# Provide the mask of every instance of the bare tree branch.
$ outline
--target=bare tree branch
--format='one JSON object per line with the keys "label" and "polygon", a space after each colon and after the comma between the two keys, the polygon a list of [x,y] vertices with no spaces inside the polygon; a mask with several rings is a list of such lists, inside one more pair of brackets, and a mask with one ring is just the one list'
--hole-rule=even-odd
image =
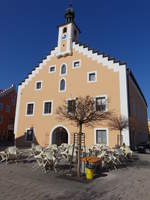
{"label": "bare tree branch", "polygon": [[126,129],[127,129],[129,125],[128,119],[127,118],[123,116],[118,116],[120,117],[116,116],[111,116],[113,117],[109,119],[109,123],[108,124],[110,128],[110,129],[115,130],[123,131],[121,130]]}
{"label": "bare tree branch", "polygon": [[[112,113],[104,110],[105,109],[97,109],[95,103],[96,103],[93,98],[94,97],[87,96],[85,97],[80,97],[76,99],[76,105],[74,109],[72,107],[70,112],[68,109],[69,107],[67,108],[66,102],[61,106],[57,108],[56,113],[58,117],[58,118],[62,120],[67,119],[76,124],[77,127],[79,127],[79,140],[80,142],[78,144],[78,160],[77,173],[79,177],[80,175],[80,160],[81,144],[81,140],[82,128],[83,124],[86,126],[94,126],[95,123],[99,123],[110,118]],[[106,104],[107,106],[107,102],[105,102]],[[105,105],[101,105],[104,106],[105,108]]]}
{"label": "bare tree branch", "polygon": [[64,119],[68,119],[74,122],[78,126],[81,124],[85,124],[85,126],[92,126],[96,123],[101,123],[99,122],[109,119],[107,118],[111,118],[112,112],[104,111],[96,111],[95,106],[95,102],[93,98],[89,96],[85,96],[87,97],[80,97],[76,99],[76,110],[75,108],[74,112],[67,112],[67,107],[66,103],[58,108],[56,111],[57,114],[59,119],[64,120]]}
{"label": "bare tree branch", "polygon": [[129,126],[129,121],[126,117],[122,116],[118,116],[114,115],[109,119],[108,125],[111,130],[118,130],[120,133],[120,145],[122,145],[122,135],[121,133],[123,129],[127,129]]}

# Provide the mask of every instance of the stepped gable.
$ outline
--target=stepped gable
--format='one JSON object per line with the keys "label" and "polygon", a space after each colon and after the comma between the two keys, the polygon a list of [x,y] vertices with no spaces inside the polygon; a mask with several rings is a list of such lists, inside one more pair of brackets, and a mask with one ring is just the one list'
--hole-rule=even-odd
{"label": "stepped gable", "polygon": [[[116,60],[115,58],[105,54],[104,52],[101,52],[97,50],[92,49],[94,48],[89,47],[89,45],[76,42],[73,42],[73,48],[76,48],[77,45],[79,45],[79,47],[83,48],[83,50],[87,49],[87,53],[90,53],[91,51],[91,56],[100,56],[101,59],[105,59],[106,65],[108,64],[112,65],[114,64],[116,65],[116,69],[114,69],[114,71],[118,71],[118,67],[122,65],[125,65],[126,67],[126,62],[121,62],[120,60]],[[27,80],[29,80],[32,76],[33,78],[34,74],[38,73],[41,68],[42,70],[42,66],[46,60],[53,56],[57,54],[56,53],[58,47],[53,48],[50,52],[51,52],[50,55],[44,57],[39,64],[35,66],[32,70],[24,79],[19,85],[21,86],[25,84]],[[113,68],[113,66],[109,67],[112,68]]]}
{"label": "stepped gable", "polygon": [[[78,46],[83,48],[84,49],[88,49],[86,50],[90,52],[91,50],[93,55],[95,54],[97,55],[97,59],[96,57],[95,60],[99,60],[98,59],[98,56],[102,56],[101,57],[108,60],[107,66],[108,64],[109,66],[109,62],[113,62],[111,67],[109,68],[115,68],[115,63],[116,65],[117,63],[118,67],[125,66],[125,67],[127,66],[126,62],[118,60],[117,61],[114,57],[110,57],[110,56],[105,54],[102,52],[96,51],[91,48],[86,44],[77,43],[76,41],[75,45],[80,45]],[[130,75],[138,90],[144,101],[147,107],[147,103],[143,93],[138,83],[137,82],[135,77],[132,72],[130,68],[127,68],[127,73],[130,74]],[[116,70],[114,71],[117,71],[119,70],[119,68]],[[87,53],[88,55],[88,52]],[[92,58],[92,55],[91,56]]]}
{"label": "stepped gable", "polygon": [[101,55],[103,58],[107,58],[109,62],[110,61],[114,61],[112,62],[117,63],[120,65],[126,65],[128,64],[124,61],[116,60],[115,58],[108,55],[103,52],[101,52],[98,50],[94,50],[93,48],[89,47],[89,45],[83,43],[75,42],[74,41],[75,45],[79,45],[81,47],[86,48],[89,50],[87,51],[92,51],[93,54]]}
{"label": "stepped gable", "polygon": [[54,48],[51,50],[49,55],[48,56],[44,56],[44,57],[40,62],[40,63],[35,66],[30,73],[29,72],[25,78],[24,78],[22,82],[19,83],[19,86],[23,86],[21,85],[25,84],[25,82],[29,79],[31,79],[29,78],[35,74],[33,73],[38,73],[39,71],[42,67],[41,64],[42,66],[44,62],[48,60],[46,59],[48,59],[53,56],[54,56],[54,55],[56,51],[57,47],[55,48]]}

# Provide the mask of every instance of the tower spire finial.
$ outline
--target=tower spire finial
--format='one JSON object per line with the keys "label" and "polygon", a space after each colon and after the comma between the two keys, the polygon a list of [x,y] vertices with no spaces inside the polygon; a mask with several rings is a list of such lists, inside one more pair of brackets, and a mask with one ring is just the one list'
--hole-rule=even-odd
{"label": "tower spire finial", "polygon": [[70,4],[68,8],[66,10],[65,15],[66,23],[69,23],[74,22],[75,15],[74,11],[72,7],[72,4]]}

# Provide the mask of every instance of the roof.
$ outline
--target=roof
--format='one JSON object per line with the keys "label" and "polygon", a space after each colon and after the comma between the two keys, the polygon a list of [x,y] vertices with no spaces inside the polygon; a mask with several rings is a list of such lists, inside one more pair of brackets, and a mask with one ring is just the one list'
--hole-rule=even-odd
{"label": "roof", "polygon": [[15,91],[16,91],[16,87],[13,85],[12,84],[9,88],[2,90],[0,90],[0,97],[6,96],[8,94],[14,90]]}
{"label": "roof", "polygon": [[140,93],[147,107],[147,102],[141,89],[138,83],[137,82],[137,81],[134,75],[133,76],[133,71],[132,73],[131,69],[128,68],[127,71],[128,73],[131,77],[133,81],[138,89],[138,90]]}
{"label": "roof", "polygon": [[93,54],[96,53],[99,55],[102,55],[105,59],[107,57],[109,61],[113,61],[114,63],[118,63],[120,65],[126,65],[126,62],[125,61],[121,61],[109,55],[105,54],[105,53],[98,50],[94,50],[93,48],[89,47],[89,45],[77,42],[74,43],[80,45],[78,46],[83,46],[84,48],[88,48],[89,52],[91,50]]}

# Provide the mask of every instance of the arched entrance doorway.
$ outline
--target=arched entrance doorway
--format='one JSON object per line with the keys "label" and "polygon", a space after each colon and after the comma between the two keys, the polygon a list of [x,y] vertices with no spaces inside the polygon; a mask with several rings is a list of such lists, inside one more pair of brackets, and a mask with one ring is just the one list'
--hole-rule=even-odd
{"label": "arched entrance doorway", "polygon": [[55,128],[52,133],[51,143],[53,144],[57,144],[58,146],[62,144],[63,143],[68,143],[68,134],[67,130],[63,127],[59,126],[60,127]]}

